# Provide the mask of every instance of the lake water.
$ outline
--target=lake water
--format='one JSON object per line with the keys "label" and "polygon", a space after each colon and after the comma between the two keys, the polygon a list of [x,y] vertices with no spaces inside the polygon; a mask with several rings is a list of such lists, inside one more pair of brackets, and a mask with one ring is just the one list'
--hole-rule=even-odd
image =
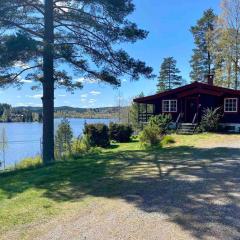
{"label": "lake water", "polygon": [[[6,166],[14,165],[14,164],[27,157],[33,157],[37,155],[40,155],[41,151],[41,146],[40,142],[42,134],[42,123],[0,123],[0,132],[2,132],[2,128],[5,128],[8,144],[5,155],[6,162]],[[108,124],[113,120],[107,119],[69,119],[73,132],[75,138],[82,134],[85,122],[90,123],[103,123]],[[61,121],[61,119],[55,119],[55,130]],[[2,153],[0,150],[0,162],[3,158]]]}

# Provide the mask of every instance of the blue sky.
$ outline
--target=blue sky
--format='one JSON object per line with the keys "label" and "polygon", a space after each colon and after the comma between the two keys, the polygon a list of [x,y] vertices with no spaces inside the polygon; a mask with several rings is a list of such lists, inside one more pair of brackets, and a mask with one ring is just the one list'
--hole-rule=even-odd
{"label": "blue sky", "polygon": [[[189,30],[202,15],[203,11],[209,8],[213,8],[217,14],[219,9],[220,0],[133,0],[136,6],[136,10],[130,19],[137,23],[139,27],[149,31],[149,35],[147,39],[138,42],[133,45],[129,44],[124,48],[134,57],[143,60],[154,69],[154,73],[158,74],[160,65],[164,57],[172,56],[177,60],[179,69],[180,69],[184,78],[189,81],[189,75],[190,69],[189,62],[192,52],[194,46],[192,36]],[[121,88],[117,89],[107,85],[90,82],[84,82],[84,89],[77,91],[73,95],[63,90],[57,90],[55,96],[56,97],[55,104],[57,106],[94,107],[112,106],[117,105],[119,96],[122,105],[127,105],[131,100],[135,96],[142,92],[146,95],[155,93],[156,89],[156,79],[150,80],[142,79],[136,82],[131,82],[127,79],[123,79]],[[0,90],[0,102],[5,102],[17,106],[27,105],[36,106],[41,106],[41,91],[31,91],[31,83],[25,83],[24,87],[20,90],[13,88]]]}

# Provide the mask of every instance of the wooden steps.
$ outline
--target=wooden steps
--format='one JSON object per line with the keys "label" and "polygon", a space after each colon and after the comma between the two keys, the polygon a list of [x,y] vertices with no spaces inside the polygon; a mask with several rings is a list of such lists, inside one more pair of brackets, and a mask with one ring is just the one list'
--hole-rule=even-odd
{"label": "wooden steps", "polygon": [[195,130],[197,126],[197,124],[187,123],[181,123],[178,128],[177,133],[178,134],[183,134],[190,135],[194,134]]}

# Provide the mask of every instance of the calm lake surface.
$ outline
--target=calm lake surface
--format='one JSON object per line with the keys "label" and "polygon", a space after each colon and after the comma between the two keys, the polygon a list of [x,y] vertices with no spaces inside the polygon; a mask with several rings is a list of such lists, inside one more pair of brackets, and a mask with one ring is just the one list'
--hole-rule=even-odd
{"label": "calm lake surface", "polygon": [[[27,157],[33,157],[37,155],[40,155],[41,151],[41,146],[40,141],[42,134],[42,123],[0,123],[0,132],[2,132],[2,128],[5,128],[8,144],[5,155],[6,162],[6,166],[13,165],[18,162]],[[114,120],[108,119],[69,119],[75,138],[82,134],[85,122],[90,123],[103,123],[108,124]],[[61,119],[55,119],[55,130],[61,121]],[[0,162],[3,158],[2,151],[0,151]]]}

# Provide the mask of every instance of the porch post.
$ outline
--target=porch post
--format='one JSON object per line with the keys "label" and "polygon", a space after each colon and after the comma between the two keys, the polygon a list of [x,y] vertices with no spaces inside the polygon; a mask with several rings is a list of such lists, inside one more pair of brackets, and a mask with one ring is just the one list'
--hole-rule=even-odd
{"label": "porch post", "polygon": [[201,95],[199,93],[197,100],[197,120],[198,124],[200,120],[199,108],[200,110],[200,99]]}
{"label": "porch post", "polygon": [[145,104],[145,114],[146,112],[145,118],[145,122],[148,122],[148,106],[149,105]]}
{"label": "porch post", "polygon": [[140,123],[140,103],[137,103],[138,115],[138,123]]}

